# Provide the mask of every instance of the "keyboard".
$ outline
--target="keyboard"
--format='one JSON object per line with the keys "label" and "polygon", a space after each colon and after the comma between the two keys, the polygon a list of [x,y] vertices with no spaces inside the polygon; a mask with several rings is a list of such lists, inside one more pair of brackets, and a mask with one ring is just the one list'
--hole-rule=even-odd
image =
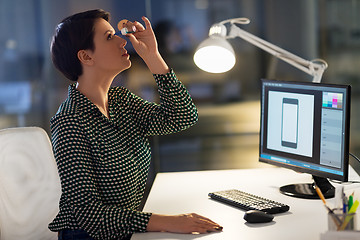
{"label": "keyboard", "polygon": [[288,205],[277,202],[255,195],[235,189],[220,191],[209,193],[208,196],[213,199],[233,206],[245,210],[259,210],[267,213],[272,214],[280,213],[288,211],[290,207]]}

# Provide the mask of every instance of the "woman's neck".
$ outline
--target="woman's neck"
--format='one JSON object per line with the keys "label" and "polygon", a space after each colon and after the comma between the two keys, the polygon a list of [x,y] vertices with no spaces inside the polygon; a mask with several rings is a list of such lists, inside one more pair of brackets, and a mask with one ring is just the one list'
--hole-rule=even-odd
{"label": "woman's neck", "polygon": [[79,91],[89,99],[92,103],[96,105],[103,114],[108,118],[109,118],[108,102],[108,92],[110,87],[113,80],[114,79],[97,79],[93,77],[80,76],[78,80],[76,85],[76,89]]}

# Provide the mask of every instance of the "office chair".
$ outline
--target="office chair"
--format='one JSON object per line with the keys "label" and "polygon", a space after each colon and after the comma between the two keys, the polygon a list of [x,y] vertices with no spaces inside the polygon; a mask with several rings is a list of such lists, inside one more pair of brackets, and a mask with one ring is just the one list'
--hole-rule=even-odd
{"label": "office chair", "polygon": [[43,129],[36,127],[24,127],[20,128],[12,128],[0,130],[0,240],[48,240],[57,239],[57,234],[50,231],[47,227],[58,212],[58,204],[61,192],[60,183],[54,158],[51,143],[47,134]]}

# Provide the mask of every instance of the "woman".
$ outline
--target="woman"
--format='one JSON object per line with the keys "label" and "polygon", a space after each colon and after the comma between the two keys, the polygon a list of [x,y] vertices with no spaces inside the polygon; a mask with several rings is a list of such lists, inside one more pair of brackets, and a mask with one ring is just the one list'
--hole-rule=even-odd
{"label": "woman", "polygon": [[62,193],[59,205],[60,212],[49,225],[50,230],[59,232],[59,239],[128,239],[133,232],[162,231],[182,233],[221,231],[222,227],[206,218],[195,214],[186,214],[170,216],[136,211],[143,196],[151,155],[147,136],[173,133],[186,129],[197,122],[197,111],[187,91],[164,61],[158,52],[157,43],[149,19],[142,17],[146,27],[135,21],[136,32],[127,35],[137,53],[144,61],[158,84],[161,104],[150,103],[136,96],[123,87],[110,87],[116,75],[130,67],[129,55],[125,48],[126,40],[116,36],[113,28],[109,23],[109,13],[102,10],[92,10],[73,15],[65,19],[58,25],[51,44],[51,52],[54,65],[68,78],[75,82],[69,86],[68,97],[61,105],[57,113],[51,120],[51,130],[53,147],[62,186]]}

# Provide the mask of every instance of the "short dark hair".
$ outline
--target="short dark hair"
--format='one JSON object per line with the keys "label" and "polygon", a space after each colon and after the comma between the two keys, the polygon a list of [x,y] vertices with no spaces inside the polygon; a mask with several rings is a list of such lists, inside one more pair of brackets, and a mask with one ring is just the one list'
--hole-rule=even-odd
{"label": "short dark hair", "polygon": [[70,16],[64,19],[57,25],[54,36],[52,37],[50,49],[53,63],[57,69],[65,75],[69,79],[76,82],[78,78],[83,72],[82,66],[77,56],[78,50],[95,50],[94,40],[93,42],[94,34],[94,26],[96,19],[101,18],[109,22],[110,18],[110,13],[100,9],[96,9],[78,13]]}

